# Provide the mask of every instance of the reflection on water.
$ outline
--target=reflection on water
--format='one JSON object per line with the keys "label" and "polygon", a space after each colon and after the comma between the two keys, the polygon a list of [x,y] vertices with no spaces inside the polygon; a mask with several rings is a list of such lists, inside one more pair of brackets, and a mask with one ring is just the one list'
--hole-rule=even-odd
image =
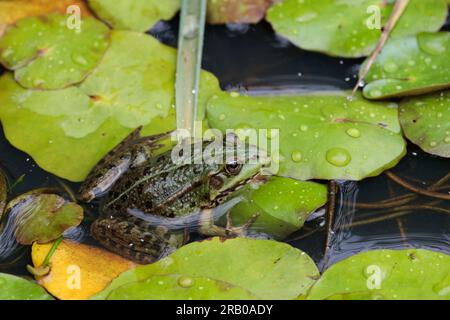
{"label": "reflection on water", "polygon": [[[339,182],[334,215],[334,224],[329,239],[329,247],[324,249],[327,229],[325,209],[320,210],[310,218],[303,229],[286,240],[292,245],[306,251],[319,265],[322,269],[350,255],[366,250],[381,248],[421,247],[450,253],[450,216],[445,210],[450,210],[449,201],[435,199],[423,196],[415,196],[413,200],[401,204],[385,202],[387,199],[412,193],[382,175],[359,182]],[[219,78],[223,89],[246,91],[252,94],[287,93],[322,90],[351,89],[356,81],[356,75],[361,59],[338,59],[298,49],[273,33],[269,24],[265,22],[250,26],[208,26],[206,30],[205,49],[203,67],[212,72]],[[0,131],[0,153],[1,165],[6,168],[11,183],[24,175],[23,181],[11,191],[14,196],[38,187],[49,186],[60,187],[60,181],[54,176],[43,171],[25,154],[12,147]],[[449,160],[425,154],[415,147],[410,145],[408,154],[394,170],[397,175],[425,189],[450,172]],[[176,45],[177,16],[170,23],[161,22],[150,32],[160,40],[172,46]],[[89,224],[97,214],[97,206],[87,206],[86,219],[82,226],[72,230],[67,234],[72,239],[91,243],[93,239],[87,238]],[[26,253],[13,271],[17,273],[25,273],[25,264],[29,262],[28,250],[22,251]],[[399,216],[383,221],[391,214],[398,213],[401,206],[407,206]],[[360,208],[361,203],[380,205],[368,209]],[[449,192],[450,182],[446,182],[439,192]],[[78,185],[64,181],[71,188],[77,191]],[[444,210],[437,211],[429,207],[438,207]]]}

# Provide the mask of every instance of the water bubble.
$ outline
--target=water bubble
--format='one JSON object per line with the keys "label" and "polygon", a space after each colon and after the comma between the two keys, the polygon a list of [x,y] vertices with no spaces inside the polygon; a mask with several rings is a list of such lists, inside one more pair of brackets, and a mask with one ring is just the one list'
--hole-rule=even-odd
{"label": "water bubble", "polygon": [[346,132],[349,136],[355,138],[359,138],[361,135],[361,133],[359,129],[355,128],[349,128]]}
{"label": "water bubble", "polygon": [[178,285],[184,288],[188,288],[193,286],[194,284],[194,280],[192,278],[183,276],[178,279]]}
{"label": "water bubble", "polygon": [[444,140],[445,143],[450,143],[450,136],[447,136]]}
{"label": "water bubble", "polygon": [[306,132],[308,130],[308,126],[306,125],[302,125],[301,124],[300,129],[302,132]]}
{"label": "water bubble", "polygon": [[381,91],[377,89],[374,89],[370,91],[369,94],[371,97],[375,97],[376,98],[381,96],[382,94],[382,92]]}
{"label": "water bubble", "polygon": [[342,148],[333,148],[329,150],[328,150],[326,154],[326,160],[331,164],[338,167],[343,167],[349,164],[351,160],[351,157],[348,151]]}
{"label": "water bubble", "polygon": [[73,54],[72,57],[73,62],[79,65],[86,65],[88,63],[86,59],[81,55],[77,54]]}
{"label": "water bubble", "polygon": [[292,160],[295,162],[300,162],[302,159],[302,153],[299,151],[294,151],[291,156]]}
{"label": "water bubble", "polygon": [[436,147],[437,146],[437,142],[433,141],[432,141],[428,144],[432,147]]}
{"label": "water bubble", "polygon": [[385,63],[383,68],[386,72],[391,73],[396,72],[398,69],[398,67],[396,63],[394,62],[389,62]]}
{"label": "water bubble", "polygon": [[299,23],[307,22],[312,20],[318,16],[318,13],[314,11],[304,11],[301,15],[296,18],[296,21],[301,22]]}

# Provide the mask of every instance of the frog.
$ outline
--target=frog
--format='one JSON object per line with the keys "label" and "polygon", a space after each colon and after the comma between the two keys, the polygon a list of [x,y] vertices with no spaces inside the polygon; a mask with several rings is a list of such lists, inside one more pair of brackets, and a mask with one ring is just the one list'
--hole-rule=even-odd
{"label": "frog", "polygon": [[[195,161],[179,163],[173,161],[173,148],[163,152],[159,152],[164,146],[163,140],[168,138],[173,132],[168,132],[142,138],[139,127],[127,137],[103,158],[92,170],[79,190],[79,197],[86,203],[101,199],[99,216],[91,225],[90,229],[92,237],[109,250],[139,264],[149,264],[161,259],[188,242],[190,232],[195,231],[207,237],[217,236],[229,238],[247,236],[250,227],[258,217],[257,212],[244,224],[238,227],[233,226],[230,216],[230,210],[243,199],[231,197],[235,192],[253,181],[259,176],[268,159],[261,158],[257,161],[242,162],[233,157],[224,161]],[[217,220],[226,215],[226,226],[218,226]],[[204,141],[200,143],[203,150],[214,142]],[[237,144],[232,149],[234,155]],[[249,150],[256,147],[248,146]],[[252,154],[257,154],[254,148]]]}

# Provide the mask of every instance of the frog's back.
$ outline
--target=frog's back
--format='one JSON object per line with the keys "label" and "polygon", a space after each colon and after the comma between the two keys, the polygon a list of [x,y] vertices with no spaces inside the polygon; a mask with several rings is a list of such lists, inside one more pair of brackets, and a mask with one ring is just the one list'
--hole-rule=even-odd
{"label": "frog's back", "polygon": [[189,215],[208,201],[207,174],[203,164],[194,164],[177,166],[173,163],[169,152],[158,157],[147,164],[130,170],[129,172],[118,180],[107,197],[104,209],[104,213],[109,214],[122,215],[126,215],[129,209],[135,209],[147,214],[173,218],[174,217]]}

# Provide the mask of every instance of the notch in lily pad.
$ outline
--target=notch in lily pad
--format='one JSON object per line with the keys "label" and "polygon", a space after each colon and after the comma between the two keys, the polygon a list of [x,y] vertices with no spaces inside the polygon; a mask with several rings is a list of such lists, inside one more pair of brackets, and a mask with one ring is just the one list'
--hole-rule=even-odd
{"label": "notch in lily pad", "polygon": [[5,34],[0,40],[0,62],[7,68],[15,71],[15,78],[24,88],[41,89],[55,89],[64,88],[80,82],[97,66],[107,49],[110,41],[108,27],[101,22],[91,17],[82,18],[80,22],[80,28],[70,28],[67,22],[67,16],[59,14],[49,14],[51,15],[22,19],[6,30]]}

